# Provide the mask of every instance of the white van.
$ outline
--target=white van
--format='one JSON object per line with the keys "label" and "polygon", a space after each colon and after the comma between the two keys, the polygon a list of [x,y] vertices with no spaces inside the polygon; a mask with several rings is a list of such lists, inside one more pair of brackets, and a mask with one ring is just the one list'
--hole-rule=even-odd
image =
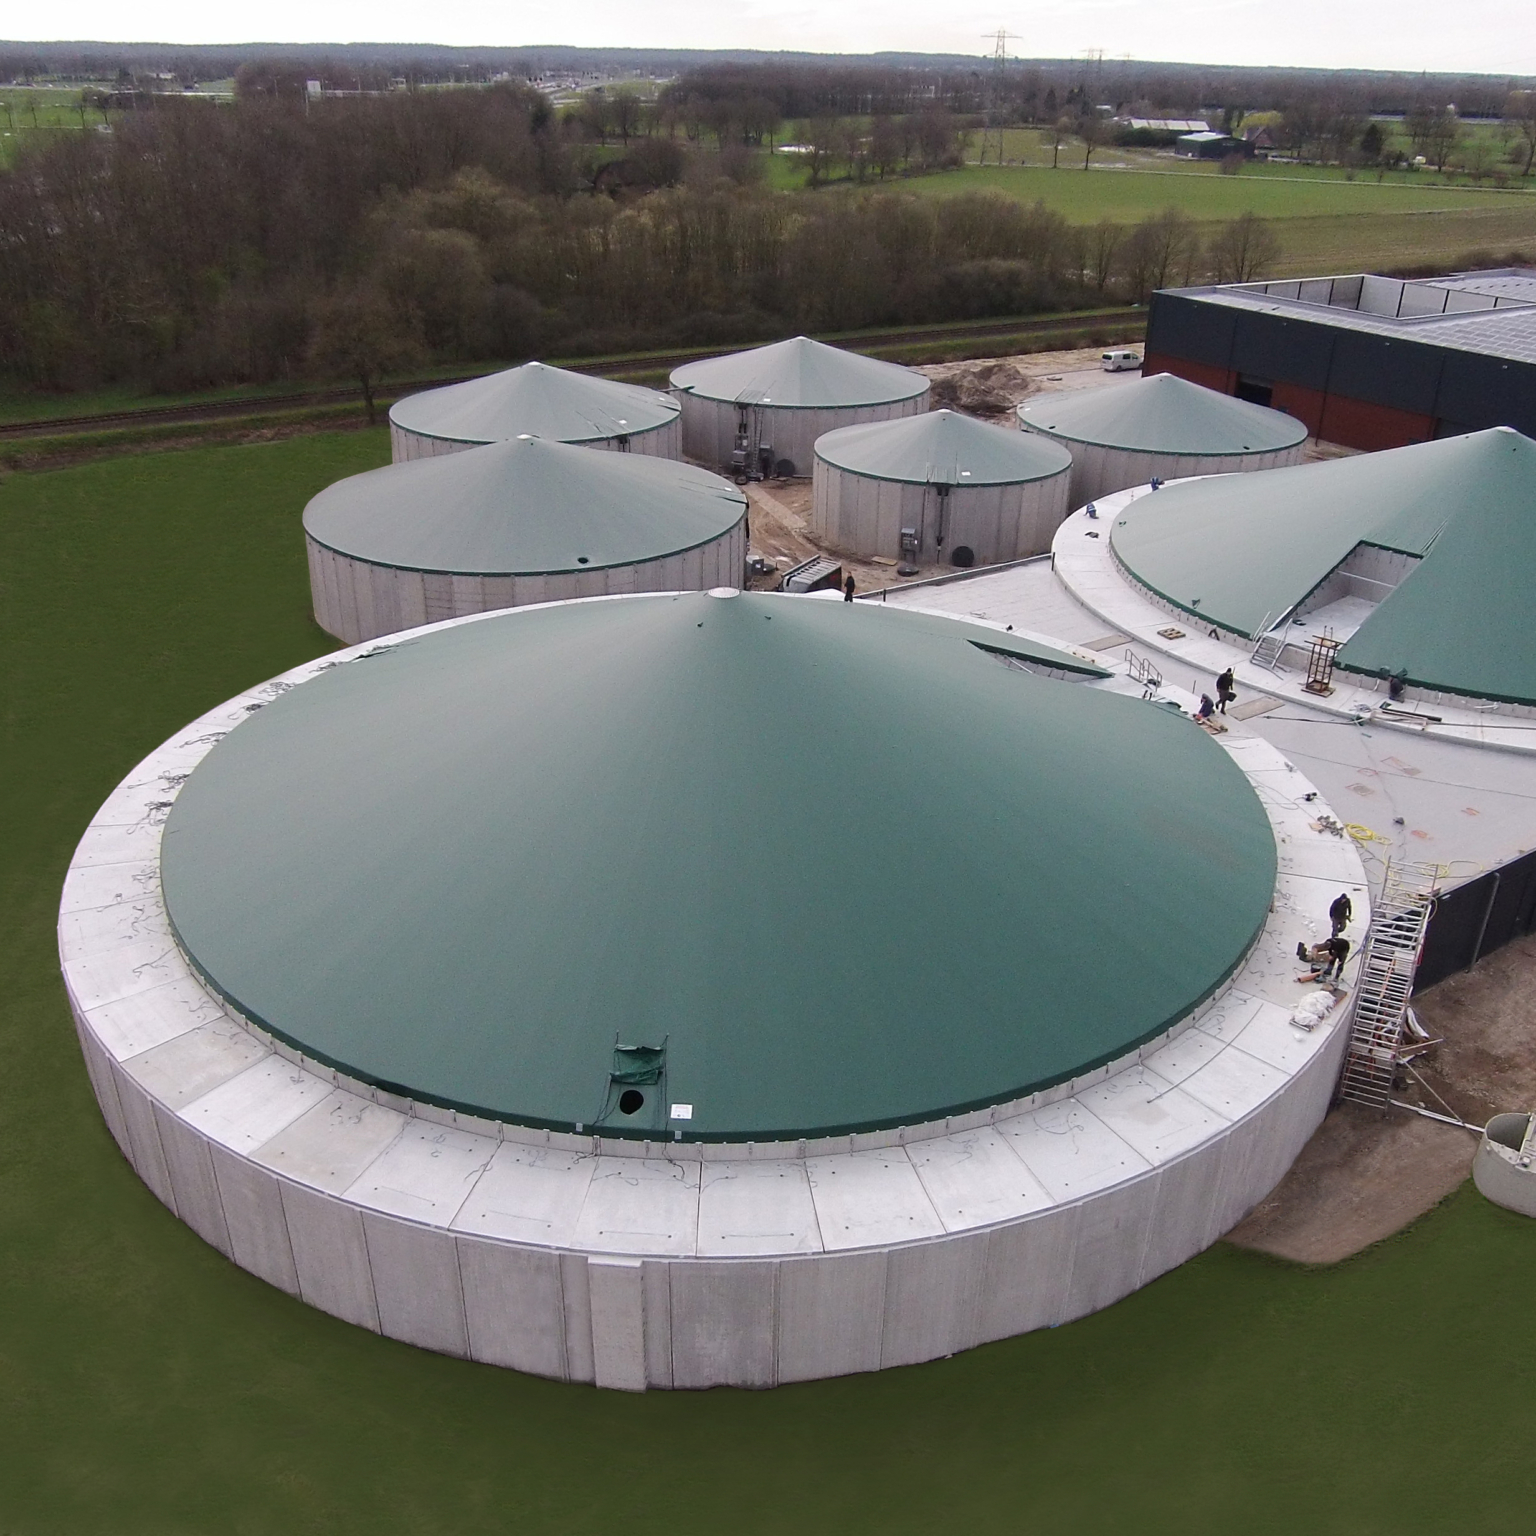
{"label": "white van", "polygon": [[1118,349],[1104,352],[1101,357],[1101,367],[1103,371],[1115,372],[1139,369],[1142,363],[1142,358],[1136,351],[1129,349]]}

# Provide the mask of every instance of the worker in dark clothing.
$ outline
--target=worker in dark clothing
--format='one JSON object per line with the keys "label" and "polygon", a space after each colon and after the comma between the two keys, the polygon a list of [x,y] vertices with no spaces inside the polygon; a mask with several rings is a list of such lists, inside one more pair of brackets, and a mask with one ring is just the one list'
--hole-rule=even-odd
{"label": "worker in dark clothing", "polygon": [[1312,966],[1311,974],[1298,980],[1325,981],[1342,975],[1343,966],[1351,950],[1350,942],[1344,938],[1336,935],[1308,949],[1304,944],[1298,943],[1298,957]]}
{"label": "worker in dark clothing", "polygon": [[1202,693],[1199,705],[1194,717],[1198,722],[1205,723],[1211,719],[1215,711],[1215,707],[1209,695]]}
{"label": "worker in dark clothing", "polygon": [[850,603],[854,602],[856,585],[854,576],[850,573],[846,577],[843,585],[844,601]]}
{"label": "worker in dark clothing", "polygon": [[1330,906],[1329,915],[1332,926],[1332,933],[1336,938],[1348,926],[1352,918],[1352,903],[1348,893],[1341,893]]}
{"label": "worker in dark clothing", "polygon": [[1234,674],[1232,668],[1228,667],[1216,680],[1216,686],[1218,701],[1218,707],[1222,715],[1226,713],[1228,704],[1236,699]]}

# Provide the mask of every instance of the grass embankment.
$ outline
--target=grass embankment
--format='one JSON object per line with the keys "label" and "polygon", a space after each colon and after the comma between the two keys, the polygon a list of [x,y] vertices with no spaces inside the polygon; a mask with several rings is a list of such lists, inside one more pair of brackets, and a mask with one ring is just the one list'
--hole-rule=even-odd
{"label": "grass embankment", "polygon": [[983,1529],[1024,1533],[1108,1524],[1154,1533],[1352,1536],[1524,1525],[1536,1431],[1519,1389],[1536,1371],[1529,1303],[1536,1226],[1464,1191],[1404,1235],[1337,1269],[1312,1273],[1219,1248],[1099,1316],[921,1368],[762,1393],[603,1395],[437,1357],[365,1333],[310,1310],[231,1266],[157,1204],[116,1152],[90,1098],[57,974],[54,932],[58,888],[73,845],[104,795],[144,753],[202,709],[331,645],[310,620],[298,514],[307,497],[332,479],[385,461],[383,432],[143,457],[0,481],[0,653],[5,656],[0,905],[0,1406],[0,1528],[9,1536],[381,1536],[487,1536],[707,1530],[750,1536]]}

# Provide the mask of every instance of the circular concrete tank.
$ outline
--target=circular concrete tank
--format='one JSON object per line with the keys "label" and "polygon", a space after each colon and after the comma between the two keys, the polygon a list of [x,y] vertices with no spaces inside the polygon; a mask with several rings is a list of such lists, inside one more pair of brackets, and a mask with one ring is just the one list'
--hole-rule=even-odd
{"label": "circular concrete tank", "polygon": [[568,598],[654,591],[699,590],[742,581],[747,543],[746,498],[735,486],[701,469],[666,459],[598,453],[526,436],[448,456],[388,466],[338,481],[307,504],[304,522],[315,617],[320,626],[349,644],[433,621],[489,610]]}
{"label": "circular concrete tank", "polygon": [[946,410],[886,422],[846,428],[826,434],[816,442],[811,527],[818,539],[852,556],[951,562],[960,566],[987,565],[1044,552],[1069,508],[1071,454],[1063,447]]}
{"label": "circular concrete tank", "polygon": [[765,468],[773,475],[810,476],[815,441],[825,433],[842,427],[914,415],[928,410],[929,380],[915,371],[800,337],[752,350],[684,365],[671,374],[671,388],[681,403],[684,453],[723,472],[743,475]]}
{"label": "circular concrete tank", "polygon": [[395,463],[459,452],[477,446],[530,435],[581,446],[675,459],[681,457],[680,410],[674,398],[661,392],[531,362],[487,376],[411,395],[396,402],[389,411],[392,458]]}
{"label": "circular concrete tank", "polygon": [[1020,426],[1066,446],[1073,455],[1072,500],[1075,507],[1113,492],[1152,481],[1268,469],[1299,463],[1308,434],[1305,425],[1285,413],[1239,400],[1166,373],[1087,391],[1043,395],[1016,408]]}
{"label": "circular concrete tank", "polygon": [[1288,1025],[1296,916],[1363,875],[1354,848],[1310,832],[1306,782],[1259,738],[1217,740],[1086,660],[1000,630],[905,611],[723,591],[576,602],[458,620],[307,664],[195,720],[131,773],[94,819],[72,861],[59,918],[63,973],[94,1090],[113,1136],[159,1199],[244,1268],[338,1317],[430,1349],[619,1389],[773,1384],[927,1360],[1103,1307],[1214,1241],[1277,1182],[1327,1108],[1347,1030],[1334,1018],[1305,1033]]}
{"label": "circular concrete tank", "polygon": [[1474,1182],[1483,1195],[1495,1203],[1528,1216],[1536,1216],[1536,1116],[1524,1113],[1504,1113],[1492,1117],[1487,1124],[1473,1164]]}

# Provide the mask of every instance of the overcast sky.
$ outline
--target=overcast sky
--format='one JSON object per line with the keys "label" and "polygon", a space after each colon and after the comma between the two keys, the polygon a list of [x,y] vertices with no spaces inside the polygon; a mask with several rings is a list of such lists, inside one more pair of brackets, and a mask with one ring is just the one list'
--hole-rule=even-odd
{"label": "overcast sky", "polygon": [[1107,57],[1212,62],[1536,74],[1536,25],[1530,0],[1395,0],[1389,4],[1342,0],[1057,0],[1051,5],[981,8],[922,0],[845,0],[818,4],[781,0],[582,0],[566,4],[507,4],[505,0],[368,0],[229,0],[220,6],[198,0],[56,0],[52,5],[9,5],[0,32],[7,39],[76,39],[200,43],[372,41],[514,46],[563,43],[590,46],[792,49],[822,52],[991,52],[983,35],[1003,26],[1022,34],[1009,51],[1027,57],[1064,57],[1099,48]]}

